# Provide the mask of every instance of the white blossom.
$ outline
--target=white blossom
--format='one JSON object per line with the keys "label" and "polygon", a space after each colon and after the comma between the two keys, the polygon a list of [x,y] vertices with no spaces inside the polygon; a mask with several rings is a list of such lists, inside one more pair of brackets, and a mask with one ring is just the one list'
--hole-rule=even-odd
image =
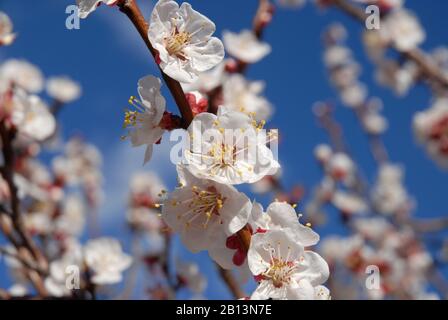
{"label": "white blossom", "polygon": [[116,239],[110,238],[96,238],[98,239],[89,240],[83,249],[84,256],[84,260],[88,268],[93,272],[92,282],[99,285],[113,284],[122,281],[122,272],[128,268],[131,265],[132,259],[129,255],[123,253],[120,243]]}
{"label": "white blossom", "polygon": [[243,193],[239,192],[232,186],[218,183],[212,180],[198,179],[182,167],[178,165],[178,171],[180,186],[170,194],[163,204],[162,209],[162,215],[163,219],[169,227],[180,234],[183,243],[191,252],[196,252],[210,248],[216,241],[224,236],[228,236],[237,232],[247,223],[252,206],[250,201]]}
{"label": "white blossom", "polygon": [[129,102],[133,106],[135,110],[127,110],[125,113],[124,127],[129,129],[128,135],[130,138],[133,146],[137,146],[146,145],[146,149],[144,159],[144,163],[148,162],[152,156],[153,144],[159,141],[164,133],[164,129],[159,125],[164,115],[166,102],[160,91],[161,83],[160,79],[153,76],[147,76],[139,80],[138,85],[138,90],[141,100],[131,97]]}
{"label": "white blossom", "polygon": [[[305,226],[300,223],[297,214],[294,209],[290,204],[282,202],[272,202],[264,213],[263,207],[258,203],[254,201],[248,223],[253,233],[263,233],[272,230],[290,230],[295,241],[303,247],[308,247],[317,244],[319,240],[319,235],[312,230],[309,226]],[[242,251],[234,248],[228,241],[232,242],[237,235],[233,235],[230,237],[223,238],[216,242],[215,246],[209,249],[210,256],[222,267],[226,269],[231,269],[242,266],[244,268],[245,257]]]}
{"label": "white blossom", "polygon": [[419,46],[426,39],[426,35],[417,18],[409,11],[403,9],[401,10],[395,10],[388,14],[382,23],[380,33],[384,40],[392,43],[395,48],[401,51],[409,51]]}
{"label": "white blossom", "polygon": [[253,235],[248,253],[248,258],[249,268],[259,282],[259,285],[252,295],[250,299],[270,299],[314,300],[315,296],[315,288],[327,280],[329,273],[329,269],[327,263],[317,254],[311,251],[307,251],[295,241],[293,236],[289,230],[271,230],[264,234],[261,233]]}
{"label": "white blossom", "polygon": [[384,164],[380,166],[376,183],[372,191],[372,201],[375,207],[380,213],[389,215],[398,213],[401,210],[406,209],[409,202],[409,197],[406,190],[403,185],[403,171],[399,166],[390,164]]}
{"label": "white blossom", "polygon": [[207,284],[207,280],[204,276],[200,271],[198,265],[194,263],[189,263],[177,261],[176,266],[176,272],[178,277],[182,284],[187,286],[194,294],[198,295],[203,293],[205,289]]}
{"label": "white blossom", "polygon": [[16,89],[12,98],[11,117],[12,123],[17,127],[19,132],[32,139],[39,141],[43,141],[52,135],[56,128],[56,122],[54,117],[50,112],[47,105],[37,95],[29,95],[22,90]]}
{"label": "white blossom", "polygon": [[333,154],[327,165],[326,169],[330,176],[337,180],[350,180],[355,172],[355,165],[351,159],[346,154],[341,152],[338,152]]}
{"label": "white blossom", "polygon": [[275,174],[280,165],[274,158],[272,151],[266,146],[267,139],[272,138],[271,134],[260,135],[252,118],[243,113],[230,110],[226,107],[221,106],[218,110],[218,114],[202,113],[195,117],[188,129],[192,147],[185,150],[186,168],[194,175],[199,178],[215,180],[220,183],[231,184],[252,183],[258,181],[267,175]]}
{"label": "white blossom", "polygon": [[224,105],[236,111],[244,112],[253,115],[254,119],[258,121],[268,120],[272,113],[272,107],[268,100],[261,95],[265,86],[264,82],[260,81],[249,82],[241,75],[237,74],[233,74],[224,81],[223,86],[223,91]]}
{"label": "white blossom", "polygon": [[153,47],[158,51],[160,62],[159,64],[161,68],[167,75],[180,82],[193,82],[201,72],[207,71],[221,62],[224,56],[224,50],[223,45],[219,39],[211,36],[215,30],[215,24],[204,16],[193,9],[189,3],[183,3],[180,7],[175,1],[167,0],[159,0],[154,7],[149,24],[149,30],[148,37]]}
{"label": "white blossom", "polygon": [[96,10],[96,9],[99,5],[103,3],[109,6],[111,6],[117,3],[119,1],[117,0],[76,0],[78,6],[79,12],[79,17],[83,19],[85,18],[91,13]]}
{"label": "white blossom", "polygon": [[61,215],[57,217],[56,224],[56,231],[61,233],[65,235],[77,236],[81,235],[84,229],[85,225],[85,210],[83,202],[78,196],[72,195],[66,198],[63,205]]}
{"label": "white blossom", "polygon": [[67,288],[66,283],[68,275],[67,271],[69,271],[68,267],[73,266],[79,268],[80,272],[82,267],[82,247],[77,240],[70,239],[68,248],[60,258],[51,262],[49,266],[49,276],[45,278],[44,284],[46,288],[52,296],[58,297],[69,296],[72,292]]}
{"label": "white blossom", "polygon": [[330,160],[333,153],[333,152],[330,146],[326,144],[318,144],[314,149],[314,154],[317,160],[320,162],[325,164],[326,163]]}
{"label": "white blossom", "polygon": [[46,90],[49,96],[62,103],[69,103],[79,98],[81,94],[81,89],[80,85],[76,82],[65,76],[59,77],[54,77],[47,79]]}
{"label": "white blossom", "polygon": [[13,26],[11,21],[8,15],[3,12],[0,11],[0,46],[5,45],[9,45],[15,40],[16,36],[13,32]]}
{"label": "white blossom", "polygon": [[448,167],[448,119],[448,98],[438,98],[429,109],[416,113],[414,116],[413,122],[414,132],[418,140],[426,149],[429,155],[441,166],[445,168]]}
{"label": "white blossom", "polygon": [[327,287],[320,285],[314,288],[315,292],[314,300],[331,300],[330,290]]}
{"label": "white blossom", "polygon": [[25,60],[9,59],[3,63],[0,67],[0,82],[5,83],[12,85],[17,86],[31,93],[39,93],[43,89],[44,83],[44,79],[42,74],[40,70],[35,66]]}
{"label": "white blossom", "polygon": [[251,30],[242,30],[239,34],[228,31],[223,31],[223,40],[226,51],[232,56],[237,59],[246,63],[255,63],[259,61],[271,52],[271,46],[267,43],[260,41]]}
{"label": "white blossom", "polygon": [[180,83],[185,93],[186,92],[199,91],[203,93],[207,93],[219,87],[223,82],[225,78],[225,71],[226,63],[227,62],[223,61],[216,66],[209,70],[200,73],[196,79],[196,80],[190,83]]}

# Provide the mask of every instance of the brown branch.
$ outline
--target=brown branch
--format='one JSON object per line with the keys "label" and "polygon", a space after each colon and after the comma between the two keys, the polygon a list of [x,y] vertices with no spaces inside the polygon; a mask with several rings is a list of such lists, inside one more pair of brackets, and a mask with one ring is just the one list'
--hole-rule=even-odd
{"label": "brown branch", "polygon": [[413,229],[414,230],[418,232],[424,233],[429,232],[436,232],[444,230],[448,227],[448,218],[446,217],[439,217],[441,218],[421,219],[414,219],[410,220],[410,224]]}
{"label": "brown branch", "polygon": [[[142,38],[154,59],[156,60],[158,53],[156,49],[154,49],[148,37],[148,31],[149,27],[140,10],[140,9],[135,0],[120,0],[117,4],[120,9],[131,21]],[[184,92],[179,82],[173,79],[164,73],[159,66],[159,69],[165,82],[173,97],[182,116],[183,128],[187,128],[193,119],[193,114],[187,100]]]}
{"label": "brown branch", "polygon": [[258,39],[261,39],[265,28],[267,24],[271,21],[272,17],[273,10],[273,6],[270,2],[269,0],[259,0],[259,3],[257,11],[255,16],[253,20],[253,31],[255,35]]}
{"label": "brown branch", "polygon": [[[368,139],[369,144],[371,152],[375,161],[379,164],[384,164],[388,162],[389,156],[386,148],[383,141],[379,135],[371,134],[365,130],[364,131]],[[359,123],[363,128],[363,120],[366,115],[366,105],[362,105],[357,107],[353,108]]]}
{"label": "brown branch", "polygon": [[[37,248],[32,239],[26,232],[20,214],[20,201],[18,197],[18,190],[14,182],[14,175],[15,155],[12,143],[16,133],[15,128],[7,128],[5,121],[0,121],[0,138],[1,136],[3,159],[4,163],[0,170],[2,176],[8,186],[10,193],[10,200],[11,212],[7,213],[2,211],[2,214],[7,214],[11,220],[13,229],[6,225],[2,217],[1,227],[6,236],[17,249],[18,254],[21,254],[21,248],[26,249],[25,256],[28,252],[35,261],[40,269],[45,270],[48,268],[48,264],[42,252]],[[28,269],[28,276],[39,294],[44,297],[48,294],[43,284],[43,280],[39,273],[32,269]],[[17,234],[18,238],[13,235],[13,230]]]}
{"label": "brown branch", "polygon": [[15,155],[12,143],[13,139],[15,138],[16,132],[14,128],[7,128],[5,122],[1,120],[0,125],[0,135],[2,143],[2,151],[4,159],[4,164],[0,171],[9,188],[11,201],[11,217],[15,230],[23,243],[23,244],[30,252],[43,269],[46,269],[47,265],[46,260],[31,238],[26,232],[20,214],[20,201],[18,197],[18,190],[14,182],[14,175]]}
{"label": "brown branch", "polygon": [[231,270],[227,270],[216,264],[216,266],[221,277],[226,284],[235,299],[238,299],[246,297],[245,293],[241,288],[235,279],[234,275],[233,275]]}
{"label": "brown branch", "polygon": [[243,249],[247,252],[249,249],[251,241],[251,238],[252,234],[248,225],[247,225],[237,232],[238,238]]}
{"label": "brown branch", "polygon": [[[426,78],[435,82],[439,83],[443,88],[448,89],[448,78],[438,69],[436,65],[426,58],[425,54],[422,50],[418,48],[405,52],[401,51],[394,47],[395,50],[401,53],[403,57],[414,62],[419,66],[421,74]],[[361,8],[357,6],[353,5],[346,0],[331,0],[333,5],[353,18],[363,23],[365,22],[367,16]]]}
{"label": "brown branch", "polygon": [[[158,54],[150,42],[148,36],[148,24],[145,20],[135,0],[123,0],[117,3],[121,11],[127,15],[139,33],[155,60]],[[193,119],[193,114],[183,91],[183,90],[178,81],[171,78],[162,71],[159,67],[161,73],[175,101],[182,116],[183,127],[187,128]],[[262,23],[262,15],[266,14],[267,10],[271,10],[271,5],[269,0],[260,0],[259,6],[254,21],[254,31],[258,38],[261,38],[263,27],[266,25]],[[250,245],[251,233],[247,226],[238,232],[238,236],[242,244],[246,251],[248,250]],[[236,290],[235,284],[229,279],[229,275],[225,272],[220,272],[223,278],[229,286],[229,289],[233,292],[235,296],[241,297],[245,295],[240,291]],[[245,67],[241,67],[244,71]]]}

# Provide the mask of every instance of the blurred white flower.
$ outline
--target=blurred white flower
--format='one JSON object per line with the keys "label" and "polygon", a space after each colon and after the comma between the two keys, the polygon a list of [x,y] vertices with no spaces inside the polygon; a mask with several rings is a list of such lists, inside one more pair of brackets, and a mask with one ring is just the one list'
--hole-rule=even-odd
{"label": "blurred white flower", "polygon": [[8,290],[8,292],[11,296],[16,297],[22,297],[26,296],[29,292],[27,286],[21,283],[14,283]]}
{"label": "blurred white flower", "polygon": [[84,256],[84,260],[88,268],[93,272],[92,279],[93,283],[100,285],[112,284],[120,282],[122,279],[122,272],[128,268],[131,265],[132,259],[129,255],[123,253],[120,243],[116,239],[110,238],[96,238],[98,239],[89,240],[83,250]]}
{"label": "blurred white flower", "polygon": [[127,110],[125,113],[124,127],[129,129],[128,137],[130,137],[132,145],[135,146],[147,145],[144,158],[144,163],[147,163],[151,159],[153,148],[153,144],[159,141],[164,133],[164,129],[160,126],[165,110],[166,102],[160,91],[161,84],[161,80],[153,76],[147,76],[139,80],[138,85],[138,90],[141,101],[133,97],[132,96],[129,102],[136,110]]}
{"label": "blurred white flower", "polygon": [[151,202],[155,203],[154,202],[158,197],[162,190],[165,190],[166,188],[164,184],[158,175],[154,172],[148,171],[149,172],[139,172],[134,174],[131,179],[130,184],[130,191],[132,196],[146,196],[150,198]]}
{"label": "blurred white flower", "polygon": [[331,159],[333,152],[330,146],[326,144],[318,144],[314,149],[314,154],[317,160],[322,163],[325,164]]}
{"label": "blurred white flower", "polygon": [[56,120],[49,110],[47,105],[37,95],[29,95],[22,90],[16,89],[13,96],[12,101],[11,119],[13,124],[15,125],[20,133],[32,139],[39,141],[43,141],[52,135],[56,128]]}
{"label": "blurred white flower", "polygon": [[254,33],[249,30],[242,30],[239,34],[228,31],[223,31],[223,40],[226,51],[232,56],[243,62],[252,64],[258,62],[271,52],[271,46],[267,43],[258,40]]}
{"label": "blurred white flower", "polygon": [[96,10],[96,9],[99,5],[103,3],[109,6],[111,6],[117,3],[119,1],[117,0],[76,0],[79,10],[79,17],[83,19],[85,18],[91,13]]}
{"label": "blurred white flower", "polygon": [[325,259],[331,264],[338,262],[344,261],[348,257],[361,251],[364,246],[364,239],[359,235],[354,235],[346,238],[338,236],[329,236],[323,239],[320,246],[320,251]]}
{"label": "blurred white flower", "polygon": [[162,207],[162,216],[167,225],[175,231],[179,232],[183,243],[191,252],[198,252],[210,248],[217,240],[235,233],[245,226],[248,220],[252,205],[250,201],[243,193],[239,192],[232,186],[218,183],[210,180],[200,179],[195,177],[182,167],[178,165],[178,171],[180,186],[175,190],[169,194]]}
{"label": "blurred white flower", "polygon": [[351,50],[344,46],[340,45],[331,45],[324,51],[324,55],[323,59],[325,64],[328,68],[334,68],[346,63],[348,61],[352,61],[352,54]]}
{"label": "blurred white flower", "polygon": [[52,226],[52,222],[51,218],[47,212],[43,211],[38,211],[36,212],[31,212],[26,214],[23,219],[24,225],[27,231],[28,232],[33,235],[49,235],[53,230]]}
{"label": "blurred white flower", "polygon": [[157,233],[161,232],[164,226],[162,219],[159,217],[157,212],[151,209],[144,207],[139,207],[135,208],[129,208],[126,214],[127,222],[133,227],[137,229],[146,231],[150,233]]}
{"label": "blurred white flower", "polygon": [[70,237],[70,245],[69,247],[60,258],[51,262],[49,268],[49,276],[45,278],[44,284],[46,288],[52,296],[59,297],[67,296],[71,294],[71,291],[67,288],[66,284],[68,275],[70,275],[66,272],[71,270],[67,268],[72,266],[77,267],[80,269],[82,268],[82,247],[76,239]]}
{"label": "blurred white flower", "polygon": [[186,92],[198,91],[202,93],[208,93],[213,90],[217,88],[222,84],[225,77],[225,71],[226,63],[227,62],[223,61],[216,66],[209,70],[200,73],[195,81],[188,83],[180,83],[185,93]]}
{"label": "blurred white flower", "polygon": [[415,15],[409,11],[404,9],[399,10],[395,10],[391,12],[383,19],[381,27],[379,31],[384,40],[391,43],[398,51],[409,51],[419,46],[425,40],[426,36],[425,32]]}
{"label": "blurred white flower", "polygon": [[42,74],[40,70],[35,66],[25,60],[9,59],[3,63],[0,67],[0,82],[5,83],[8,85],[12,85],[17,86],[31,93],[38,93],[43,90],[44,83],[44,79]]}
{"label": "blurred white flower", "polygon": [[399,211],[406,209],[410,200],[406,190],[403,184],[403,173],[402,168],[396,165],[388,164],[382,164],[379,169],[377,180],[372,190],[372,201],[376,210],[383,214],[390,215],[399,213]]}
{"label": "blurred white flower", "polygon": [[385,218],[381,217],[368,218],[362,217],[364,218],[359,218],[354,221],[353,225],[357,232],[361,235],[366,239],[370,241],[379,242],[383,241],[388,233],[393,231],[393,227]]}
{"label": "blurred white flower", "polygon": [[13,32],[13,26],[11,21],[8,15],[3,12],[0,11],[0,46],[5,45],[9,45],[15,40],[16,36]]}
{"label": "blurred white flower", "polygon": [[366,99],[368,94],[367,87],[363,84],[359,82],[355,82],[345,87],[341,90],[341,99],[343,103],[347,106],[351,108],[358,108],[362,106]]}
{"label": "blurred white flower", "polygon": [[179,262],[179,260],[176,264],[176,271],[178,279],[182,285],[187,286],[194,294],[198,295],[203,293],[207,285],[207,280],[204,275],[200,272],[198,264],[193,263]]}
{"label": "blurred white flower", "polygon": [[80,85],[76,82],[67,77],[64,76],[60,77],[54,77],[47,79],[46,90],[49,96],[62,103],[69,103],[79,98],[81,94],[81,89]]}
{"label": "blurred white flower", "polygon": [[354,173],[356,168],[354,163],[347,154],[340,152],[336,152],[338,153],[333,153],[326,167],[328,174],[336,180],[340,180],[347,181],[352,179]]}
{"label": "blurred white flower", "polygon": [[268,120],[272,113],[272,107],[268,100],[260,95],[264,89],[265,85],[263,81],[248,82],[241,74],[233,74],[224,81],[223,88],[223,94],[224,102],[223,104],[233,110],[251,114],[256,121]]}
{"label": "blurred white flower", "polygon": [[372,99],[366,103],[366,110],[362,118],[362,124],[366,132],[372,135],[379,135],[385,132],[388,126],[388,122],[386,118],[381,114],[382,104],[381,100],[377,99]]}
{"label": "blurred white flower", "polygon": [[440,166],[448,168],[448,98],[438,98],[429,109],[416,113],[414,116],[413,122],[414,132],[418,140],[426,149],[429,154]]}
{"label": "blurred white flower", "polygon": [[165,0],[159,0],[154,7],[149,24],[149,30],[148,37],[152,45],[158,52],[159,64],[161,68],[167,75],[180,82],[193,82],[201,72],[207,71],[221,62],[224,56],[224,48],[222,42],[217,38],[212,36],[215,30],[215,24],[204,16],[193,9],[189,3],[183,3],[180,7],[175,1]]}
{"label": "blurred white flower", "polygon": [[419,69],[415,62],[411,61],[407,61],[400,66],[396,61],[384,59],[378,63],[378,68],[375,75],[376,79],[380,84],[390,88],[399,96],[403,96],[407,94],[417,80],[419,76]]}
{"label": "blurred white flower", "polygon": [[84,230],[85,224],[85,211],[84,204],[80,197],[73,195],[67,197],[64,201],[62,209],[61,215],[57,217],[56,224],[56,232],[61,233],[64,235],[76,236],[80,236]]}
{"label": "blurred white flower", "polygon": [[314,287],[315,293],[314,300],[331,300],[330,290],[326,287],[321,285]]}
{"label": "blurred white flower", "polygon": [[342,191],[336,191],[333,195],[332,199],[332,203],[336,208],[342,212],[347,215],[367,213],[368,207],[365,201],[360,197],[355,194],[350,193]]}

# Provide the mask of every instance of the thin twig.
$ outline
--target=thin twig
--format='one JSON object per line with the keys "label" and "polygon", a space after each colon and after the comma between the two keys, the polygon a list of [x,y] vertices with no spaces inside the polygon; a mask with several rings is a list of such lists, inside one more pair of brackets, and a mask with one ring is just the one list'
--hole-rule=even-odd
{"label": "thin twig", "polygon": [[[156,49],[154,49],[148,37],[148,31],[149,27],[140,10],[140,9],[135,0],[120,0],[117,4],[122,12],[129,18],[139,33],[154,59],[157,60],[158,53]],[[182,116],[182,120],[183,128],[187,128],[193,119],[193,114],[185,95],[185,94],[179,82],[166,75],[159,66],[159,69],[165,82],[173,97]]]}
{"label": "thin twig", "polygon": [[238,299],[246,297],[245,293],[241,288],[235,279],[234,275],[233,275],[231,270],[227,270],[216,264],[216,266],[220,275],[222,279],[226,284],[235,299]]}

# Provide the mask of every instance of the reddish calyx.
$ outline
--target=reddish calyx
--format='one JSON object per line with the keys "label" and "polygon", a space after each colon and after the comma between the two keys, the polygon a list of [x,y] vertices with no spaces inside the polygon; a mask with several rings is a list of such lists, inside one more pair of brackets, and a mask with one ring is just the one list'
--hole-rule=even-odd
{"label": "reddish calyx", "polygon": [[[238,234],[234,234],[230,236],[229,236],[226,241],[226,246],[227,248],[232,250],[236,250],[236,251],[233,256],[232,261],[236,266],[240,266],[243,265],[246,259],[247,255],[247,250],[245,245],[241,240],[241,239]],[[255,233],[265,233],[267,230],[258,227],[254,233],[252,227],[248,224],[247,223],[247,227],[251,235]]]}
{"label": "reddish calyx", "polygon": [[195,95],[192,93],[186,93],[185,95],[189,105],[192,111],[194,116],[195,116],[200,113],[205,112],[207,111],[208,107],[208,100],[204,98],[197,99]]}

